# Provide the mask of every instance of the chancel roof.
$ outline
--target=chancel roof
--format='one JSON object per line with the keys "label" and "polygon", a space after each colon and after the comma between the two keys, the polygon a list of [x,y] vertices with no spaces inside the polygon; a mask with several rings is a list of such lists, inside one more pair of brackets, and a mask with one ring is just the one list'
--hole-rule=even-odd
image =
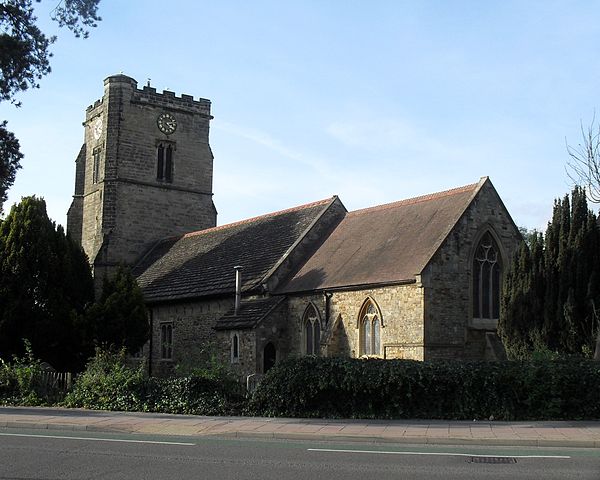
{"label": "chancel roof", "polygon": [[278,293],[286,293],[380,284],[415,281],[416,275],[420,274],[466,209],[488,177],[484,177],[477,183],[441,192],[365,209],[349,212],[320,247]]}
{"label": "chancel roof", "polygon": [[140,261],[133,271],[147,301],[164,301],[233,293],[235,289],[234,266],[242,265],[243,291],[249,291],[260,285],[268,274],[288,253],[317,219],[338,197],[328,199],[226,225],[191,233],[161,241]]}

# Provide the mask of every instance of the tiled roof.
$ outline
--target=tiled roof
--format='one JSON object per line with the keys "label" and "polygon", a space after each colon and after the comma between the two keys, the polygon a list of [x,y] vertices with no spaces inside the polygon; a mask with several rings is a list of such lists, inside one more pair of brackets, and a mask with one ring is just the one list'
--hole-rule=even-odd
{"label": "tiled roof", "polygon": [[260,284],[266,275],[298,240],[312,223],[337,198],[328,199],[226,225],[216,227],[165,240],[157,244],[140,262],[133,271],[147,301],[161,301],[228,293],[233,293],[235,288],[234,266],[242,265],[243,290],[248,291]]}
{"label": "tiled roof", "polygon": [[233,308],[218,320],[214,328],[217,330],[230,330],[252,328],[265,317],[275,308],[287,298],[284,296],[276,296],[250,300],[244,300],[240,303],[240,307],[237,316]]}
{"label": "tiled roof", "polygon": [[457,222],[485,181],[485,177],[478,183],[450,190],[356,211],[348,213],[329,237],[314,254],[279,292],[295,292],[344,287],[411,281],[422,271]]}

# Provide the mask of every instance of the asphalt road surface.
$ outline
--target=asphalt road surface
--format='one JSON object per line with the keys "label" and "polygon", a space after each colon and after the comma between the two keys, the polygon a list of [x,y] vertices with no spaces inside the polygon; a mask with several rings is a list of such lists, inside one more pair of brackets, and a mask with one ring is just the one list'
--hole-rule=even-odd
{"label": "asphalt road surface", "polygon": [[69,479],[189,479],[242,479],[278,480],[307,479],[347,480],[428,479],[555,479],[600,480],[600,452],[593,449],[510,448],[506,447],[377,445],[363,443],[341,444],[332,443],[250,440],[233,440],[191,437],[144,436],[127,434],[104,434],[32,430],[0,429],[0,479],[36,479],[40,480]]}

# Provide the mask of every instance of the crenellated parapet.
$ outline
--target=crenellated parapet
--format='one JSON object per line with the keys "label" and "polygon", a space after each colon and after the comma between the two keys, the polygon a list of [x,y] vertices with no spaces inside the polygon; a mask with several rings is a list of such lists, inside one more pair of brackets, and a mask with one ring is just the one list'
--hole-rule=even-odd
{"label": "crenellated parapet", "polygon": [[[210,114],[211,106],[210,100],[202,98],[194,99],[193,95],[182,94],[178,97],[175,92],[164,90],[160,93],[153,87],[147,85],[140,89],[137,86],[137,80],[122,74],[118,74],[109,77],[104,80],[105,92],[105,96],[111,89],[116,88],[129,93],[130,101],[134,103],[145,104],[162,107],[169,110],[180,111],[204,115],[212,119]],[[86,109],[86,114],[94,116],[95,111],[103,105],[104,98],[96,101]]]}

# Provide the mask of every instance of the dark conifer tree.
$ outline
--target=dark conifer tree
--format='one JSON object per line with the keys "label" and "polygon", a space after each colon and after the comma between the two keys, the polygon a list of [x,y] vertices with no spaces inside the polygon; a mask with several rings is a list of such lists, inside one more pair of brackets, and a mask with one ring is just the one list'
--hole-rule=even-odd
{"label": "dark conifer tree", "polygon": [[13,206],[8,216],[0,225],[0,357],[7,359],[13,354],[22,354],[23,338],[30,340],[34,354],[58,369],[74,370],[83,365],[88,355],[80,322],[82,312],[93,300],[93,283],[90,268],[84,252],[65,233],[63,229],[48,218],[44,200],[34,197],[26,197],[17,205]]}
{"label": "dark conifer tree", "polygon": [[529,247],[522,244],[505,276],[502,313],[498,329],[511,357],[526,357],[537,349],[546,349],[563,354],[592,355],[600,325],[600,280],[598,276],[600,267],[600,231],[597,217],[589,210],[584,189],[576,187],[570,195],[555,201],[552,219],[547,228],[545,236],[540,235],[530,238]]}
{"label": "dark conifer tree", "polygon": [[88,323],[92,329],[93,341],[99,346],[119,348],[125,347],[129,353],[135,353],[145,344],[149,337],[149,328],[148,315],[142,293],[135,279],[126,267],[120,267],[114,276],[104,279],[102,293],[99,300],[89,308],[87,313]]}

